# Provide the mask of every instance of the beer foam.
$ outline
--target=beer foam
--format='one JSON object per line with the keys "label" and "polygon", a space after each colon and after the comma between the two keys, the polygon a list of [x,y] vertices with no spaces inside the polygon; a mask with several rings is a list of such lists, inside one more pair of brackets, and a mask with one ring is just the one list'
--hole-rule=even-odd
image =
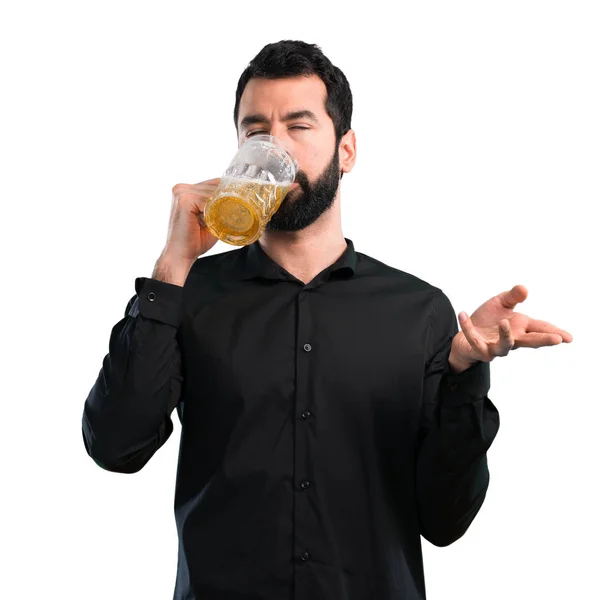
{"label": "beer foam", "polygon": [[267,181],[259,179],[255,179],[232,177],[221,177],[221,185],[228,184],[238,184],[245,185],[249,184],[266,185],[271,185],[283,187],[288,187],[292,185],[293,181],[278,182],[276,181]]}

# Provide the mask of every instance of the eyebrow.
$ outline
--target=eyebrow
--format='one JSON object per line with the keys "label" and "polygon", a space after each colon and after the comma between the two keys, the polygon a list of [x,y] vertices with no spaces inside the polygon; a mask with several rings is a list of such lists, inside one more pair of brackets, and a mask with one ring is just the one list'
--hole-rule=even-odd
{"label": "eyebrow", "polygon": [[[311,120],[317,125],[319,122],[315,114],[309,110],[300,110],[289,112],[282,117],[282,122],[305,118]],[[264,124],[269,124],[270,122],[268,118],[261,114],[252,114],[243,118],[240,124],[240,129],[244,129],[249,126],[257,123]]]}

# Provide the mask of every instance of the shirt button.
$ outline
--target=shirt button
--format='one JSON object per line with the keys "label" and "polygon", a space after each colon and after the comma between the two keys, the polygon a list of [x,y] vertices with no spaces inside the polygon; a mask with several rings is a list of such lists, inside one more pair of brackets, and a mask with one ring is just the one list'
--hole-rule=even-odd
{"label": "shirt button", "polygon": [[150,292],[147,297],[149,301],[154,301],[156,296],[154,292]]}
{"label": "shirt button", "polygon": [[449,385],[449,389],[452,391],[456,390],[458,386],[456,383],[453,383]]}
{"label": "shirt button", "polygon": [[301,482],[301,487],[302,489],[306,489],[310,487],[311,483],[310,481],[306,480]]}
{"label": "shirt button", "polygon": [[310,557],[309,553],[306,551],[302,553],[301,558],[303,561],[307,561]]}
{"label": "shirt button", "polygon": [[312,413],[309,411],[304,411],[301,416],[302,416],[302,419],[308,419],[311,415]]}
{"label": "shirt button", "polygon": [[312,350],[312,346],[310,344],[306,344],[304,345],[304,349],[306,352],[310,352]]}

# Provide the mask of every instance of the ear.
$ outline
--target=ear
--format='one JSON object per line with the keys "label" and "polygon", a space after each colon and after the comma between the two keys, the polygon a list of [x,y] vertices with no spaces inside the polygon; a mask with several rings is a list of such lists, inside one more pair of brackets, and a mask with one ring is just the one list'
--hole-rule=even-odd
{"label": "ear", "polygon": [[343,173],[347,173],[351,171],[354,166],[356,159],[356,136],[354,130],[350,129],[342,138],[339,145],[340,169]]}

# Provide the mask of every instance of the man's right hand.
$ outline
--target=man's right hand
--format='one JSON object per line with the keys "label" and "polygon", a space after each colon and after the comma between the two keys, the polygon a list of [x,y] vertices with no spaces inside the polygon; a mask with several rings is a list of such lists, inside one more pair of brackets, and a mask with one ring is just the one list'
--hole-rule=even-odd
{"label": "man's right hand", "polygon": [[192,265],[199,256],[204,254],[214,246],[218,240],[207,228],[203,218],[204,209],[207,202],[214,193],[220,181],[220,177],[195,184],[178,184],[173,187],[172,205],[166,244],[156,265],[153,277],[182,285]]}

